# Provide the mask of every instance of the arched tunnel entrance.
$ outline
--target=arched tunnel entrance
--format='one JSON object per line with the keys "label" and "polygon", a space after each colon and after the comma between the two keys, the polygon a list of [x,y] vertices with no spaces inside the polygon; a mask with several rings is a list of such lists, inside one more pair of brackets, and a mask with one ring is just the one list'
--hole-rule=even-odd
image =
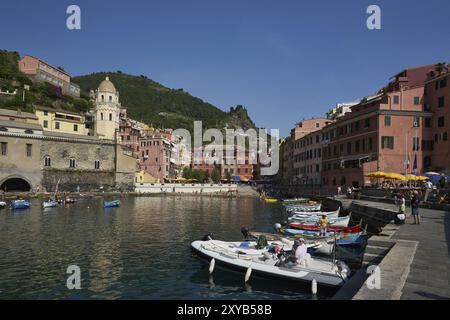
{"label": "arched tunnel entrance", "polygon": [[29,183],[25,180],[21,178],[15,178],[10,178],[4,181],[0,186],[0,190],[4,191],[5,192],[27,192],[31,190],[31,187]]}

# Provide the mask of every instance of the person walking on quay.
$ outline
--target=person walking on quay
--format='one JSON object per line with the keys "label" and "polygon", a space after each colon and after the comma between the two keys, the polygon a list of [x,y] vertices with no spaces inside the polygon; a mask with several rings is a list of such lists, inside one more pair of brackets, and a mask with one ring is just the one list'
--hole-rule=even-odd
{"label": "person walking on quay", "polygon": [[406,219],[406,214],[405,216],[406,210],[406,203],[405,196],[402,194],[404,193],[400,193],[398,201],[399,206],[399,210],[396,216],[395,221],[395,222],[397,225],[404,224]]}
{"label": "person walking on quay", "polygon": [[411,204],[412,214],[414,218],[414,224],[418,225],[419,223],[420,225],[420,215],[419,213],[420,199],[418,191],[416,191],[418,190],[414,191],[413,196],[411,200]]}

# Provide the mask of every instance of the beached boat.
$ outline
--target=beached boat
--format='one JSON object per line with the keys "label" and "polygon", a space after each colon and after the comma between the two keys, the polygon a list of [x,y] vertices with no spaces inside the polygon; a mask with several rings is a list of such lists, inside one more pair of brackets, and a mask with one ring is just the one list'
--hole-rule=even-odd
{"label": "beached boat", "polygon": [[51,199],[48,201],[44,201],[43,204],[43,208],[49,208],[56,207],[58,206],[58,202],[55,200]]}
{"label": "beached boat", "polygon": [[332,261],[323,259],[308,257],[306,265],[299,265],[287,264],[283,263],[283,257],[271,252],[269,247],[256,254],[249,255],[236,252],[236,248],[230,248],[226,243],[215,240],[209,241],[195,241],[191,244],[191,248],[194,253],[210,261],[210,272],[213,272],[215,265],[219,265],[245,274],[245,280],[248,281],[252,274],[258,276],[269,278],[281,279],[293,282],[305,282],[310,283],[315,279],[318,284],[326,286],[337,287],[342,286],[350,274],[350,270],[346,264],[340,261]]}
{"label": "beached boat", "polygon": [[28,209],[30,206],[30,202],[25,200],[12,200],[10,204],[10,208],[13,210],[17,210]]}
{"label": "beached boat", "polygon": [[104,207],[107,208],[119,207],[120,205],[120,200],[114,200],[112,201],[104,201]]}
{"label": "beached boat", "polygon": [[[321,216],[317,216],[303,217],[298,216],[296,217],[292,217],[288,218],[289,223],[292,223],[296,222],[307,225],[317,225],[319,221],[320,217]],[[350,221],[350,214],[349,216],[343,217],[333,218],[329,218],[329,226],[343,227],[347,227]]]}

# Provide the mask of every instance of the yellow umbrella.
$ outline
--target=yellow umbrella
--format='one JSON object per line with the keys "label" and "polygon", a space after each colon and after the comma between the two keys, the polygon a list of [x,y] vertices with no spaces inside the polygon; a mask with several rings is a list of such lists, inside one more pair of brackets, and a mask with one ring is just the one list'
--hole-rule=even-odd
{"label": "yellow umbrella", "polygon": [[417,176],[417,180],[422,181],[428,180],[429,178],[425,176]]}
{"label": "yellow umbrella", "polygon": [[366,175],[368,177],[380,178],[384,178],[386,177],[386,173],[384,172],[376,171],[378,172],[373,172]]}
{"label": "yellow umbrella", "polygon": [[407,180],[403,175],[396,173],[387,173],[386,176],[386,178],[396,180],[403,181],[407,181]]}
{"label": "yellow umbrella", "polygon": [[410,174],[406,174],[404,177],[409,181],[414,181],[418,180],[416,175]]}

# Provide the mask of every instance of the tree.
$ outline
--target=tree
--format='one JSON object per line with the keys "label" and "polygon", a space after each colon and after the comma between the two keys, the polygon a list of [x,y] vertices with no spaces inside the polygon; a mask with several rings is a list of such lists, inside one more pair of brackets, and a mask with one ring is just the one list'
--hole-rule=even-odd
{"label": "tree", "polygon": [[225,179],[228,181],[231,181],[232,177],[230,172],[228,170],[225,175]]}
{"label": "tree", "polygon": [[183,170],[183,178],[188,179],[192,179],[193,176],[192,171],[190,167],[185,167]]}
{"label": "tree", "polygon": [[218,183],[220,182],[221,174],[220,176],[220,171],[218,169],[214,169],[211,174],[211,178],[214,183]]}
{"label": "tree", "polygon": [[208,183],[210,180],[210,174],[208,170],[206,170],[205,173],[204,182]]}

